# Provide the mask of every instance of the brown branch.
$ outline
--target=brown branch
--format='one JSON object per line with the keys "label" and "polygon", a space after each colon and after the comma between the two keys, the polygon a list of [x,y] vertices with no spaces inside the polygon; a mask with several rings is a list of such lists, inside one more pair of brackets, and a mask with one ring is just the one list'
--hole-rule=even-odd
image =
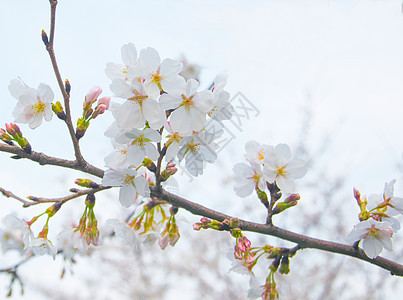
{"label": "brown branch", "polygon": [[0,152],[5,152],[15,154],[19,158],[26,158],[30,160],[34,161],[42,165],[51,165],[63,167],[78,170],[88,174],[94,175],[95,176],[101,178],[103,177],[104,171],[86,162],[84,164],[80,164],[76,161],[62,159],[53,157],[40,153],[34,151],[30,154],[27,153],[22,149],[18,146],[13,146],[4,144],[0,144]]}
{"label": "brown branch", "polygon": [[9,198],[13,198],[23,203],[23,207],[27,207],[39,204],[48,203],[58,203],[63,204],[73,199],[78,198],[84,195],[90,194],[94,194],[100,191],[105,190],[112,187],[105,187],[101,185],[97,188],[93,188],[84,190],[76,190],[70,195],[64,197],[56,198],[49,198],[37,197],[31,196],[27,197],[28,200],[22,198],[0,187],[0,191],[4,196]]}
{"label": "brown branch", "polygon": [[75,132],[71,117],[70,100],[69,102],[70,97],[65,88],[57,63],[54,50],[53,44],[54,40],[55,24],[55,18],[57,2],[56,0],[49,0],[51,7],[50,30],[50,38],[49,42],[46,46],[46,50],[48,51],[54,71],[59,87],[64,99],[65,112],[66,116],[65,122],[68,128],[69,132],[73,145],[76,159],[79,165],[85,165],[85,161],[81,153],[78,140],[75,134]]}
{"label": "brown branch", "polygon": [[[378,256],[377,258],[373,259],[368,258],[363,250],[357,249],[352,246],[331,242],[313,238],[292,232],[275,226],[270,224],[259,224],[243,220],[239,220],[239,227],[241,230],[253,232],[277,237],[281,239],[293,242],[297,244],[302,248],[308,248],[317,249],[329,252],[351,256],[378,266],[391,272],[392,275],[403,276],[403,265],[394,262]],[[233,217],[213,210],[185,199],[176,195],[170,193],[158,187],[151,187],[151,194],[153,197],[157,197],[186,210],[193,214],[202,216],[222,222],[226,219],[231,219]]]}

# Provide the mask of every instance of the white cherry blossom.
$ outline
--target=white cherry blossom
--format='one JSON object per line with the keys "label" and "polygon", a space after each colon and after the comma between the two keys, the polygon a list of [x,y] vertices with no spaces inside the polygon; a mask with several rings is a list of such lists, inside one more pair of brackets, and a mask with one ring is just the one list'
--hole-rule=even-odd
{"label": "white cherry blossom", "polygon": [[292,158],[291,151],[289,146],[285,144],[278,144],[270,154],[266,154],[265,158],[263,162],[264,164],[263,173],[267,180],[271,183],[276,182],[277,186],[284,192],[289,193],[293,193],[295,190],[295,184],[293,180],[302,177],[307,173],[307,169],[303,160],[295,158]]}
{"label": "white cherry blossom", "polygon": [[145,79],[147,94],[151,97],[155,99],[159,96],[161,91],[165,91],[167,94],[175,91],[185,82],[184,78],[178,75],[182,71],[183,65],[178,61],[170,59],[164,59],[162,62],[158,53],[154,48],[149,47],[140,51],[139,60],[142,67],[142,73],[141,78]]}
{"label": "white cherry blossom", "polygon": [[161,135],[157,131],[147,128],[143,130],[133,129],[123,135],[116,138],[116,143],[126,144],[130,144],[127,150],[127,158],[131,165],[138,166],[142,163],[145,157],[155,160],[158,158],[159,154],[153,142],[161,142]]}
{"label": "white cherry blossom", "polygon": [[160,105],[165,109],[175,109],[170,116],[170,124],[173,131],[178,132],[183,135],[190,135],[195,131],[199,131],[204,128],[206,121],[206,114],[212,110],[214,98],[212,92],[207,90],[198,92],[197,91],[199,83],[191,78],[182,88],[173,93],[160,95]]}
{"label": "white cherry blossom", "polygon": [[152,129],[159,129],[164,125],[165,115],[158,102],[148,95],[146,92],[144,83],[135,79],[130,84],[121,79],[117,79],[112,82],[110,87],[115,96],[128,100],[121,105],[114,106],[114,116],[117,122],[118,126],[129,129],[134,128],[139,128],[144,127],[146,120]]}
{"label": "white cherry blossom", "polygon": [[106,67],[105,72],[108,77],[112,80],[117,79],[121,79],[129,81],[133,80],[136,76],[140,75],[135,71],[140,67],[138,66],[137,51],[135,45],[131,43],[129,43],[122,46],[121,51],[121,57],[124,64],[118,64],[109,62]]}
{"label": "white cherry blossom", "polygon": [[362,241],[361,245],[364,251],[368,257],[373,258],[377,257],[384,247],[387,251],[392,251],[392,238],[394,231],[392,227],[392,223],[388,222],[378,222],[371,218],[358,224],[354,226],[354,229],[350,232],[346,238],[347,242],[351,244],[357,241]]}
{"label": "white cherry blossom", "polygon": [[57,247],[54,246],[48,239],[40,238],[35,238],[29,245],[35,255],[39,255],[39,256],[47,254],[52,255],[54,259],[58,251]]}
{"label": "white cherry blossom", "polygon": [[266,181],[263,175],[260,165],[254,162],[250,162],[250,166],[244,163],[238,163],[232,168],[237,177],[238,183],[234,187],[236,194],[241,197],[246,197],[250,195],[254,191],[256,186],[263,191],[266,189]]}
{"label": "white cherry blossom", "polygon": [[50,121],[53,115],[51,102],[53,101],[54,96],[53,92],[49,86],[43,83],[39,84],[38,89],[31,88],[19,79],[13,79],[10,83],[8,88],[12,96],[19,101],[13,111],[13,115],[16,123],[22,123],[29,124],[30,129],[34,129],[41,125],[43,119]]}
{"label": "white cherry blossom", "polygon": [[121,169],[119,170],[109,169],[105,171],[105,173],[101,183],[105,186],[111,186],[120,187],[119,194],[119,198],[120,202],[123,206],[128,207],[133,204],[137,203],[137,194],[145,197],[149,197],[150,193],[148,180],[141,176],[137,176],[137,172],[132,169]]}

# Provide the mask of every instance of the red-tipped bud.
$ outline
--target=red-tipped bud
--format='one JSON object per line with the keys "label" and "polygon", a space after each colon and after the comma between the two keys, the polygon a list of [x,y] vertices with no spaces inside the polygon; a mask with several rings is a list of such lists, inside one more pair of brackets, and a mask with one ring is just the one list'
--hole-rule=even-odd
{"label": "red-tipped bud", "polygon": [[6,131],[4,129],[0,128],[0,139],[4,142],[9,145],[14,145],[12,141],[12,137],[6,133]]}

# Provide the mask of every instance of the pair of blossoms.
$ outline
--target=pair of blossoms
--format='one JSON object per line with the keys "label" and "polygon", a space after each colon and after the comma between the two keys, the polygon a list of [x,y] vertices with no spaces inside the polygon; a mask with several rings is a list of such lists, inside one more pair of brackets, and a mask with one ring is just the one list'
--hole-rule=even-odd
{"label": "pair of blossoms", "polygon": [[110,88],[116,98],[124,99],[123,103],[112,103],[110,109],[115,120],[104,134],[111,138],[114,151],[105,157],[105,164],[108,168],[101,184],[120,187],[119,198],[122,205],[127,207],[135,203],[137,194],[149,198],[149,185],[152,175],[143,165],[145,158],[156,162],[161,155],[165,155],[165,160],[168,164],[173,161],[185,162],[185,168],[193,176],[202,175],[206,162],[212,163],[216,160],[218,145],[216,141],[223,133],[222,121],[228,120],[233,116],[234,110],[229,101],[230,95],[224,88],[226,84],[226,76],[222,74],[216,76],[212,90],[198,90],[199,84],[196,80],[191,78],[186,80],[181,74],[185,73],[181,62],[168,58],[161,61],[159,54],[154,48],[148,48],[142,49],[138,56],[136,47],[131,43],[122,46],[121,53],[123,64],[107,63],[106,74],[112,81]]}
{"label": "pair of blossoms", "polygon": [[[246,152],[245,157],[249,164],[241,163],[236,164],[233,169],[238,179],[238,183],[234,187],[236,194],[241,197],[248,197],[255,189],[263,191],[267,188],[267,182],[271,183],[275,182],[281,191],[287,193],[295,193],[295,187],[294,179],[300,178],[306,174],[307,170],[304,161],[296,158],[292,158],[291,151],[288,145],[284,144],[280,144],[275,147],[265,145],[261,145],[255,141],[251,141],[247,143],[245,148]],[[351,244],[362,241],[361,246],[368,257],[373,258],[377,257],[381,252],[383,248],[392,251],[392,237],[400,228],[400,223],[394,216],[403,214],[403,198],[393,196],[396,179],[390,182],[385,184],[383,195],[379,195],[373,194],[368,197],[361,199],[359,193],[355,190],[355,196],[361,209],[360,221],[348,235],[345,240]]]}

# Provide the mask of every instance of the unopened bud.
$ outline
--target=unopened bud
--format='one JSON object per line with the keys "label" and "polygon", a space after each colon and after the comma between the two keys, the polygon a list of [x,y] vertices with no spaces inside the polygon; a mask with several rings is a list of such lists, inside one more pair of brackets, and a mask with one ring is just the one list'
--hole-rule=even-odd
{"label": "unopened bud", "polygon": [[171,176],[175,174],[178,170],[173,162],[168,162],[166,169],[161,173],[161,178],[162,176],[163,181],[165,181]]}
{"label": "unopened bud", "polygon": [[19,128],[16,124],[12,123],[7,124],[7,123],[5,124],[6,130],[15,140],[22,138],[22,134]]}
{"label": "unopened bud", "polygon": [[6,131],[4,129],[0,128],[0,139],[4,142],[9,145],[14,145],[14,143],[12,141],[12,137],[6,133]]}
{"label": "unopened bud", "polygon": [[262,203],[266,208],[270,206],[269,205],[267,194],[264,191],[260,190],[256,185],[256,190],[258,198],[259,198]]}
{"label": "unopened bud", "polygon": [[86,119],[90,118],[94,111],[92,108],[89,108],[89,109],[85,111],[85,115],[84,118]]}
{"label": "unopened bud", "polygon": [[94,182],[89,179],[77,179],[73,182],[76,184],[82,187],[89,188],[95,188],[93,189],[99,188],[99,186],[98,184]]}
{"label": "unopened bud", "polygon": [[49,43],[48,37],[45,31],[43,29],[41,35],[42,36],[42,40],[44,43],[46,47],[50,44]]}
{"label": "unopened bud", "polygon": [[279,271],[282,274],[288,274],[290,271],[289,261],[289,257],[287,256],[283,256],[281,260],[281,263]]}
{"label": "unopened bud", "polygon": [[360,205],[361,201],[361,195],[359,191],[355,188],[353,190],[355,199],[356,199],[358,204]]}
{"label": "unopened bud", "polygon": [[71,87],[71,85],[68,79],[66,79],[65,82],[65,89],[67,94],[70,95]]}
{"label": "unopened bud", "polygon": [[54,105],[52,102],[52,111],[56,114],[58,118],[62,120],[66,120],[66,116],[62,106],[60,102],[58,100]]}
{"label": "unopened bud", "polygon": [[170,211],[169,209],[171,215],[173,215],[177,214],[178,211],[178,207],[177,207],[173,205],[173,206],[170,207]]}
{"label": "unopened bud", "polygon": [[96,100],[101,93],[102,93],[102,89],[98,86],[95,86],[91,88],[85,97],[85,102],[84,100],[83,106],[84,110],[86,110],[90,109],[92,105]]}
{"label": "unopened bud", "polygon": [[156,166],[152,160],[146,157],[143,161],[143,165],[150,171],[154,173],[155,173],[157,169]]}
{"label": "unopened bud", "polygon": [[94,194],[88,194],[85,201],[85,205],[90,209],[91,209],[95,206],[95,202],[96,198],[95,198]]}

